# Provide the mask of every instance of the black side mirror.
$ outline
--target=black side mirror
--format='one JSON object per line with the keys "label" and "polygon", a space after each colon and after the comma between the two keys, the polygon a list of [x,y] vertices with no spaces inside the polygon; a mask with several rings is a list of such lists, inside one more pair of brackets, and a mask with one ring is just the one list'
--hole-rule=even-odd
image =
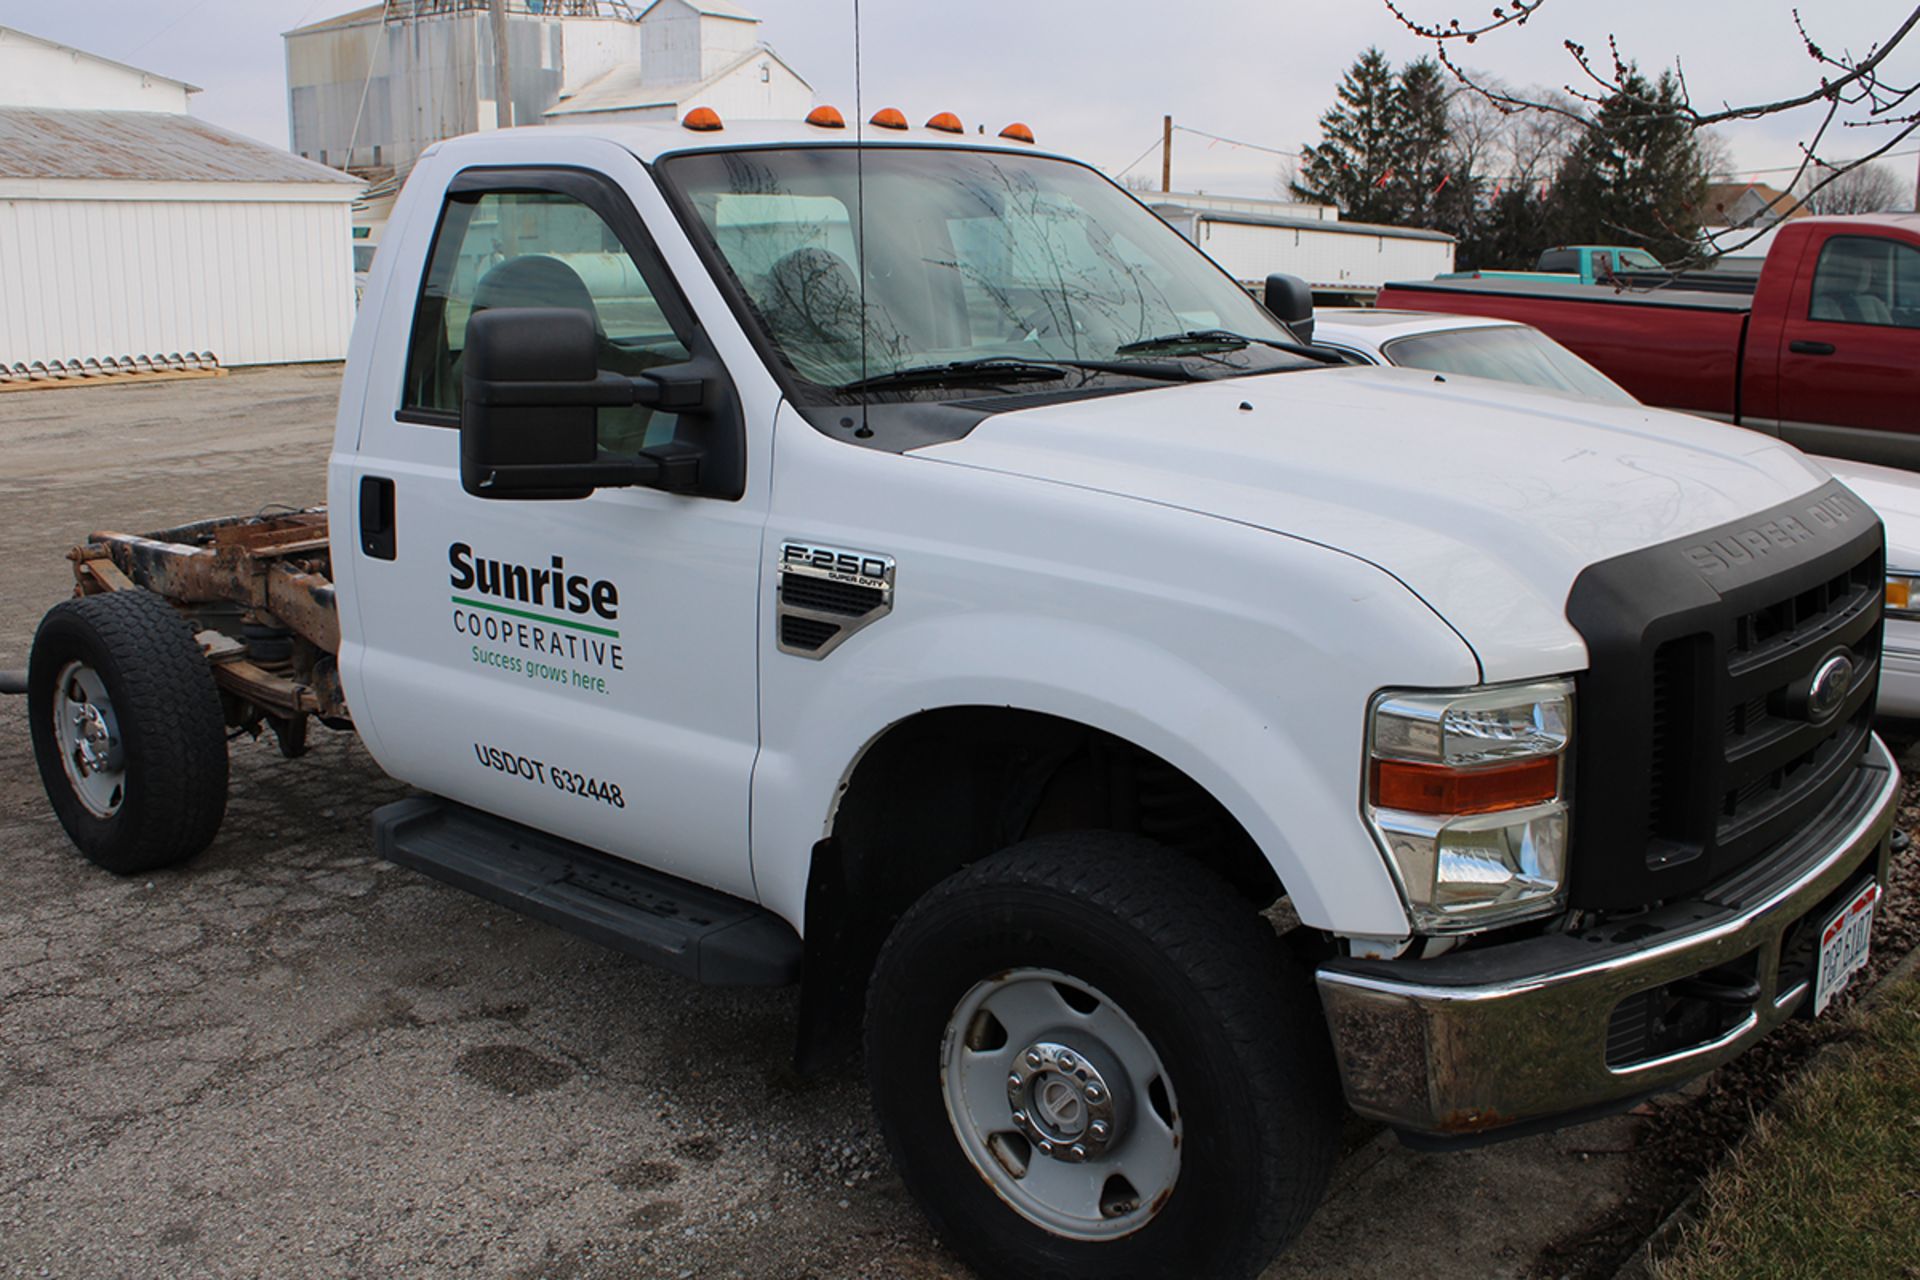
{"label": "black side mirror", "polygon": [[598,336],[588,312],[562,308],[495,308],[474,313],[468,320],[464,350],[460,444],[462,486],[468,493],[487,498],[579,499],[602,487],[645,486],[682,491],[700,484],[701,451],[680,444],[627,456],[602,456],[598,445],[597,409],[641,405],[682,414],[705,409],[711,381],[691,366],[669,366],[632,378],[598,370]]}
{"label": "black side mirror", "polygon": [[1306,282],[1297,277],[1282,273],[1274,273],[1266,278],[1263,301],[1266,309],[1290,329],[1300,343],[1311,344],[1314,327],[1314,308],[1311,291]]}

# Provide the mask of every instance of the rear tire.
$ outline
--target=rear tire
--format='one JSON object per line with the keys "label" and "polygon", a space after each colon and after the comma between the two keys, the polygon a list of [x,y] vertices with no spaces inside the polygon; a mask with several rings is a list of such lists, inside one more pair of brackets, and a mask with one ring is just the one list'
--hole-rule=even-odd
{"label": "rear tire", "polygon": [[986,1276],[1041,1278],[1245,1277],[1258,1273],[1305,1224],[1324,1193],[1344,1115],[1324,1023],[1307,981],[1261,916],[1219,879],[1145,839],[1088,831],[1030,840],[954,874],[906,912],[882,951],[870,988],[866,1047],[870,1084],[884,1133],[904,1179],[946,1242]]}
{"label": "rear tire", "polygon": [[37,764],[52,807],[73,842],[89,860],[116,874],[131,875],[179,863],[210,844],[224,816],[229,770],[224,719],[218,688],[190,627],[161,597],[140,589],[68,599],[48,612],[35,635],[28,676],[29,719]]}

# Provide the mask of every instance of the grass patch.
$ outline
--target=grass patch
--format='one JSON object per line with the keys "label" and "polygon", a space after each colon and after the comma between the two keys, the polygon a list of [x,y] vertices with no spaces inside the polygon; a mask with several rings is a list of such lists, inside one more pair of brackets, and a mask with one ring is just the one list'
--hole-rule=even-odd
{"label": "grass patch", "polygon": [[1867,1013],[1853,1013],[1846,1042],[1819,1061],[1773,1114],[1761,1118],[1738,1156],[1707,1180],[1704,1215],[1685,1234],[1673,1255],[1652,1268],[1659,1280],[1723,1280],[1836,1276],[1920,1280],[1920,977],[1886,988]]}

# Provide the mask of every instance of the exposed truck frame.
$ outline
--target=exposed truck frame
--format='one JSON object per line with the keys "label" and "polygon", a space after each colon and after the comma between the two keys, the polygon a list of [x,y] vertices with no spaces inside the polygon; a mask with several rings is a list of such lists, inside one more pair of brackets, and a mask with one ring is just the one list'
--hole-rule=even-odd
{"label": "exposed truck frame", "polygon": [[77,595],[143,589],[163,597],[196,622],[196,637],[228,702],[229,722],[236,727],[270,725],[287,756],[302,754],[311,717],[340,730],[352,727],[336,669],[340,630],[330,569],[327,512],[320,507],[297,512],[209,519],[145,535],[98,531],[70,551]]}

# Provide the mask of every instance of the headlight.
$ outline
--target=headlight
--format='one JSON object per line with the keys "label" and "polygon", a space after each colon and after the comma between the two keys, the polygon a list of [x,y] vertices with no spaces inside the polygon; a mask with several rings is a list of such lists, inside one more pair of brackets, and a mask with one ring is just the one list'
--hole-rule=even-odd
{"label": "headlight", "polygon": [[1396,875],[1417,930],[1428,933],[1458,932],[1556,912],[1564,900],[1569,829],[1567,770],[1572,731],[1572,682],[1556,680],[1449,693],[1389,692],[1375,696],[1370,713],[1366,814]]}
{"label": "headlight", "polygon": [[1884,615],[1891,619],[1920,620],[1920,590],[1915,590],[1920,584],[1920,573],[1889,569],[1886,576]]}

